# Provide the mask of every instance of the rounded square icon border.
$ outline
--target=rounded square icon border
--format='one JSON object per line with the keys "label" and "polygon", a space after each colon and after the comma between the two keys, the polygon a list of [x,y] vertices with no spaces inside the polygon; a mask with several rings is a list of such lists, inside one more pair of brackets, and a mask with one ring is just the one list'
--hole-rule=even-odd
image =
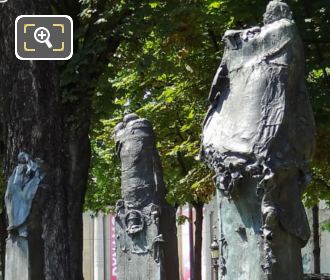
{"label": "rounded square icon border", "polygon": [[[61,60],[68,60],[72,58],[73,54],[73,21],[71,17],[67,15],[21,15],[17,17],[15,21],[15,55],[17,59],[26,61],[29,60],[33,61],[34,60],[52,61]],[[71,27],[71,49],[70,53],[67,57],[63,58],[25,58],[21,57],[18,53],[17,38],[17,28],[19,20],[26,17],[33,17],[38,18],[42,17],[59,18],[66,18],[70,21]]]}

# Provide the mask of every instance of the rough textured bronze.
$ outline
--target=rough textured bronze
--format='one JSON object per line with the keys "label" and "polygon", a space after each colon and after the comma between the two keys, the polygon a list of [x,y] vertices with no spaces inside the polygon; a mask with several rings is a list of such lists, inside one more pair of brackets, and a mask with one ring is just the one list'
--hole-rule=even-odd
{"label": "rough textured bronze", "polygon": [[304,80],[304,65],[303,46],[299,36],[288,5],[279,1],[272,1],[268,4],[264,17],[264,26],[240,30],[228,30],[223,37],[226,46],[222,61],[214,78],[209,97],[211,104],[204,123],[202,145],[202,156],[216,173],[215,180],[219,191],[220,211],[221,267],[222,279],[239,280],[276,279],[303,279],[300,248],[305,245],[310,235],[309,227],[304,208],[301,201],[301,195],[309,180],[308,163],[314,151],[314,122]]}
{"label": "rough textured bronze", "polygon": [[118,124],[115,129],[115,136],[117,151],[121,161],[122,199],[117,202],[116,213],[116,222],[118,278],[122,280],[165,280],[179,280],[178,269],[178,257],[175,208],[167,204],[165,200],[166,190],[163,178],[160,160],[156,147],[155,138],[152,126],[148,120],[139,118],[135,113],[124,116],[123,122]]}

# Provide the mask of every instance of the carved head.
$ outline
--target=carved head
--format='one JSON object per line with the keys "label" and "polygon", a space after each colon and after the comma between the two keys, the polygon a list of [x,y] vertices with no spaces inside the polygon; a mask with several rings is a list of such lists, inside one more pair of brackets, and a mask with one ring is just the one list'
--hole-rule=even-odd
{"label": "carved head", "polygon": [[121,199],[117,201],[116,206],[116,213],[118,216],[119,212],[124,212],[125,208],[125,203],[123,199]]}
{"label": "carved head", "polygon": [[29,162],[30,158],[29,154],[28,154],[24,152],[20,152],[18,155],[18,162],[21,164],[27,164]]}
{"label": "carved head", "polygon": [[281,0],[273,0],[272,2],[271,0],[267,6],[266,11],[263,16],[263,20],[264,24],[269,24],[281,19],[287,19],[292,20],[292,13],[289,6],[285,3],[280,1]]}
{"label": "carved head", "polygon": [[[153,129],[151,123],[146,119],[140,118],[136,113],[131,113],[124,116],[123,121],[117,124],[114,129],[114,139],[116,143],[116,150],[119,157],[121,157],[120,151],[123,143],[126,142],[126,147],[128,147],[128,150],[132,151],[136,150],[136,152],[141,152],[137,147],[143,142],[139,140],[150,138],[154,138]],[[136,139],[131,138],[134,134]]]}
{"label": "carved head", "polygon": [[129,235],[133,235],[137,233],[142,231],[144,227],[144,220],[143,215],[140,211],[136,210],[132,210],[128,212],[125,219],[127,231]]}
{"label": "carved head", "polygon": [[139,116],[138,115],[134,113],[130,113],[130,114],[125,115],[123,119],[123,122],[126,124],[134,120],[140,119],[139,118]]}

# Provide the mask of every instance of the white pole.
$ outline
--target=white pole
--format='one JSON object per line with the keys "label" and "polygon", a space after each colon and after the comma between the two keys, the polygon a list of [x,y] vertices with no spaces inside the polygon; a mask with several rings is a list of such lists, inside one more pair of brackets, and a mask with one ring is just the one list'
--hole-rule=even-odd
{"label": "white pole", "polygon": [[104,215],[100,214],[95,217],[94,222],[94,275],[94,280],[105,280],[104,277],[104,231],[103,216]]}

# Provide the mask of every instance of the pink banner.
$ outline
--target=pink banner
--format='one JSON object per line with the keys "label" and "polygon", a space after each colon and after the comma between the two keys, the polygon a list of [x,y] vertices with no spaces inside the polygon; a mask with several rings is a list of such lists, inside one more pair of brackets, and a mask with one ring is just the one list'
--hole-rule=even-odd
{"label": "pink banner", "polygon": [[[182,225],[181,226],[182,242],[181,246],[182,260],[181,264],[182,262],[181,273],[182,271],[181,279],[184,280],[189,280],[191,279],[190,268],[190,252],[189,231],[189,222],[187,221]],[[189,217],[189,210],[187,206],[182,209],[182,215]]]}

